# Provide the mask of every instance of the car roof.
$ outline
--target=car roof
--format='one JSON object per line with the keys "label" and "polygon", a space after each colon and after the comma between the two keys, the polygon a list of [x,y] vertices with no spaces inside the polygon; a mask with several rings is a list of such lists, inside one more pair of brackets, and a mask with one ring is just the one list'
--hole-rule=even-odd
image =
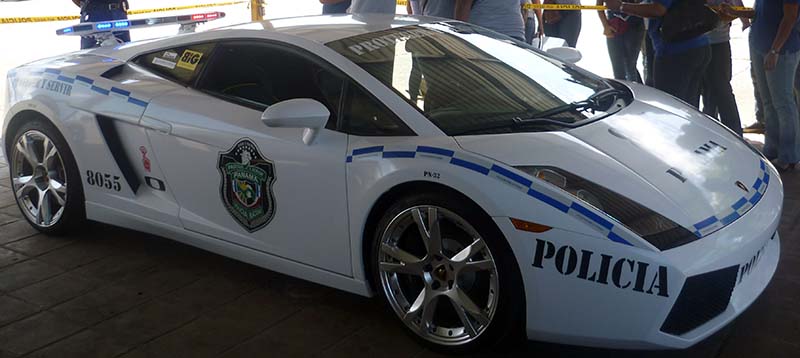
{"label": "car roof", "polygon": [[437,22],[445,19],[433,17],[386,14],[339,14],[333,15],[305,16],[267,20],[230,26],[217,29],[222,30],[230,29],[265,30],[277,32],[299,37],[322,44],[354,36],[406,26]]}

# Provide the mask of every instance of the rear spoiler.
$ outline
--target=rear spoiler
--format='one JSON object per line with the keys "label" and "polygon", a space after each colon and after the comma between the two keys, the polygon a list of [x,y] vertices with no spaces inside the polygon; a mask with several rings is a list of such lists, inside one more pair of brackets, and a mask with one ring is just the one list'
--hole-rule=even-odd
{"label": "rear spoiler", "polygon": [[124,31],[135,29],[177,24],[181,25],[178,33],[185,33],[194,32],[197,24],[215,20],[226,17],[224,12],[210,12],[204,13],[130,20],[120,20],[84,23],[56,30],[57,36],[83,36],[94,37],[102,47],[113,46],[120,44],[120,41],[112,34],[116,31]]}

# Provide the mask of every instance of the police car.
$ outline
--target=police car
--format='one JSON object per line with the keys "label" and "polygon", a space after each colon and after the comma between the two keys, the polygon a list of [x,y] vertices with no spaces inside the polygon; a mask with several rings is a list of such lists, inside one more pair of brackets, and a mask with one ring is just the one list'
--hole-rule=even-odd
{"label": "police car", "polygon": [[[28,64],[10,71],[3,137],[17,203],[31,225],[47,234],[62,234],[92,220],[159,235],[269,269],[361,295],[382,297],[409,333],[431,347],[454,353],[506,344],[522,333],[531,339],[591,346],[627,348],[685,348],[701,341],[740,315],[767,286],[778,264],[780,242],[777,232],[783,197],[782,183],[774,167],[741,138],[677,99],[644,86],[604,79],[551,55],[482,28],[461,22],[406,16],[346,15],[281,19],[73,53]],[[67,34],[99,33],[134,24],[113,24],[59,30]]]}

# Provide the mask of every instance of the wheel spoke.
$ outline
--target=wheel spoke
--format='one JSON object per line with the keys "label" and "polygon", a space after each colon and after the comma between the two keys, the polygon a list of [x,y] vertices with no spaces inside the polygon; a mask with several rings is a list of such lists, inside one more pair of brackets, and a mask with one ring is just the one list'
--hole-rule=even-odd
{"label": "wheel spoke", "polygon": [[481,251],[485,248],[485,242],[481,239],[477,239],[471,244],[462,250],[454,256],[453,256],[451,260],[457,262],[464,262],[468,260]]}
{"label": "wheel spoke", "polygon": [[488,324],[490,320],[487,314],[475,304],[472,300],[464,291],[457,287],[449,296],[456,312],[465,329],[470,336],[475,336],[477,332],[476,328],[470,318],[474,319],[479,325],[484,326]]}
{"label": "wheel spoke", "polygon": [[49,225],[52,219],[52,215],[50,205],[50,196],[47,191],[39,191],[39,198],[38,209],[37,222],[41,225]]}
{"label": "wheel spoke", "polygon": [[65,199],[61,197],[61,196],[58,192],[58,191],[53,188],[47,190],[49,191],[51,196],[53,196],[61,207],[63,207],[65,204]]}
{"label": "wheel spoke", "polygon": [[423,272],[421,263],[417,262],[405,263],[406,262],[397,263],[381,262],[379,266],[381,271],[385,272],[394,273],[406,274],[411,275],[422,276]]}
{"label": "wheel spoke", "polygon": [[426,288],[423,287],[413,303],[403,317],[403,321],[409,323],[413,323],[416,319],[420,317],[425,305],[426,292]]}
{"label": "wheel spoke", "polygon": [[46,138],[43,142],[43,153],[45,153],[43,158],[42,163],[46,168],[50,169],[49,164],[50,159],[56,155],[57,154],[57,150],[55,146],[49,139],[50,138]]}
{"label": "wheel spoke", "polygon": [[494,265],[492,261],[488,259],[483,260],[465,262],[460,271],[461,272],[470,272],[487,271],[491,271],[494,269]]}
{"label": "wheel spoke", "polygon": [[421,261],[421,259],[406,251],[396,246],[392,246],[385,243],[381,245],[381,251],[385,254],[403,263],[417,263]]}
{"label": "wheel spoke", "polygon": [[30,151],[30,147],[26,138],[23,136],[17,144],[17,149],[24,157],[32,168],[36,168],[38,164],[35,154]]}
{"label": "wheel spoke", "polygon": [[56,180],[51,178],[50,181],[50,187],[58,193],[66,195],[67,189],[66,183],[62,183]]}
{"label": "wheel spoke", "polygon": [[421,209],[414,209],[412,212],[412,216],[420,232],[420,235],[424,243],[429,254],[438,254],[442,252],[441,236],[438,213],[438,209],[428,206],[425,219],[423,217]]}
{"label": "wheel spoke", "polygon": [[420,328],[426,331],[430,331],[433,326],[433,321],[436,311],[438,303],[439,296],[432,295],[428,295],[425,299],[422,315],[421,313],[421,321]]}

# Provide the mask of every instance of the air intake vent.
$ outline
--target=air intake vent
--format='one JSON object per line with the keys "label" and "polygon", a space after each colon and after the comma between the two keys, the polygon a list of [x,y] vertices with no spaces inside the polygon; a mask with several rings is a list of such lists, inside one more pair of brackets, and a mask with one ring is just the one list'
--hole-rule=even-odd
{"label": "air intake vent", "polygon": [[662,326],[661,331],[675,335],[682,335],[698,327],[716,317],[726,310],[734,287],[738,272],[738,265],[688,278],[687,279],[676,302]]}

